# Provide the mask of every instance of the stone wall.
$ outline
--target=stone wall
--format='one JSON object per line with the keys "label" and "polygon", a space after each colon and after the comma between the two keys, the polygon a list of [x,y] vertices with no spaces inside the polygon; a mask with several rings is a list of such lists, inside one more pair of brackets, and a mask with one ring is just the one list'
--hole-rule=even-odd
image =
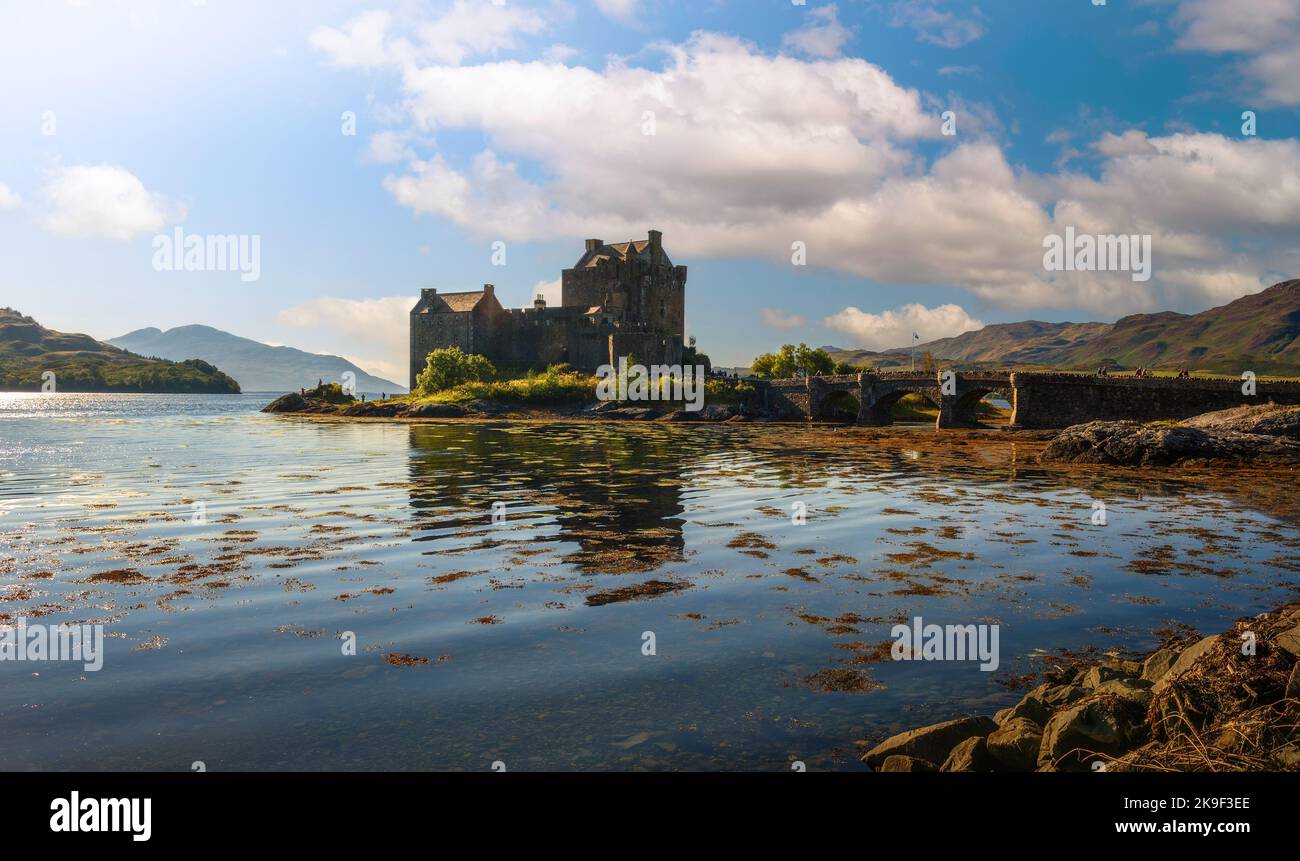
{"label": "stone wall", "polygon": [[1300,383],[1257,380],[1255,397],[1243,395],[1241,380],[1098,378],[1090,374],[1014,372],[1011,377],[1013,413],[1011,426],[1027,428],[1060,428],[1096,420],[1132,420],[1141,422],[1185,419],[1202,413],[1248,404],[1261,404],[1271,401],[1281,404],[1300,404]]}

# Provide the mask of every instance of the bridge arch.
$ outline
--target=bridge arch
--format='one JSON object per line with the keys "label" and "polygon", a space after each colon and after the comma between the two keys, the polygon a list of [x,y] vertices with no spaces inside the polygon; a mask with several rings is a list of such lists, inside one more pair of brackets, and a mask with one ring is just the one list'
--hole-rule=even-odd
{"label": "bridge arch", "polygon": [[856,421],[861,411],[861,401],[858,392],[842,388],[829,391],[822,395],[818,400],[817,408],[813,418],[822,421],[837,421],[852,422]]}

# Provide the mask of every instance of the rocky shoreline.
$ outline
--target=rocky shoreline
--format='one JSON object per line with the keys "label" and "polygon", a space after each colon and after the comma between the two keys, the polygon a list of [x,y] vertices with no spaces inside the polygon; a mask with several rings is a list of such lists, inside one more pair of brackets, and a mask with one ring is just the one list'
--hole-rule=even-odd
{"label": "rocky shoreline", "polygon": [[1096,464],[1145,467],[1222,463],[1251,463],[1259,465],[1300,465],[1300,407],[1263,404],[1206,413],[1178,423],[1092,422],[1067,428],[1059,433],[1039,456],[1039,463]]}
{"label": "rocky shoreline", "polygon": [[1238,620],[1232,629],[1219,635],[1169,642],[1140,661],[1114,657],[1053,674],[1014,705],[989,716],[967,716],[900,733],[872,746],[861,758],[872,770],[926,772],[951,771],[1300,771],[1300,603],[1291,603],[1271,612]]}
{"label": "rocky shoreline", "polygon": [[283,395],[261,410],[268,413],[365,418],[427,419],[546,418],[568,418],[636,421],[717,422],[778,421],[781,415],[743,405],[710,404],[697,411],[641,406],[627,406],[613,401],[577,406],[531,407],[521,408],[493,401],[472,401],[465,404],[411,403],[400,401],[352,401],[340,402],[306,392]]}

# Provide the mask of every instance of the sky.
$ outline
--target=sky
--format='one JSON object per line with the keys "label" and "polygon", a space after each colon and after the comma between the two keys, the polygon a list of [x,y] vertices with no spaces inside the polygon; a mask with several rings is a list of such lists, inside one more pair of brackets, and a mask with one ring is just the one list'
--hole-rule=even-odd
{"label": "sky", "polygon": [[[575,264],[589,236],[620,242],[660,229],[673,262],[688,265],[687,332],[718,365],[742,365],[787,341],[884,350],[1011,320],[1103,321],[1154,310],[1203,311],[1297,274],[1300,260],[1300,0],[430,0],[423,2],[172,0],[0,1],[0,301],[55,329],[111,338],[138,328],[205,324],[258,340],[344,356],[389,379],[405,380],[406,315],[422,287],[469,291],[491,282],[506,306],[528,306],[538,291],[556,300],[561,269]],[[1048,271],[1043,241],[1066,232],[1151,236],[1150,280],[1122,271]],[[159,257],[179,228],[183,236],[243,236],[259,265],[186,270]]]}

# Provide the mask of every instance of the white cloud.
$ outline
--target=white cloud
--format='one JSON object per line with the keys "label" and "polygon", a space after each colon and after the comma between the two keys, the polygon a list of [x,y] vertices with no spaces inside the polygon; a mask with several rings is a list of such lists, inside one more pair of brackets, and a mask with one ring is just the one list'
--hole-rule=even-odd
{"label": "white cloud", "polygon": [[393,35],[397,23],[390,13],[379,11],[366,11],[339,28],[319,27],[310,35],[311,44],[327,54],[334,65],[346,68],[410,67],[423,61],[457,65],[472,55],[491,55],[518,47],[517,36],[537,34],[546,28],[545,21],[535,11],[515,5],[498,5],[480,0],[457,0],[442,17],[414,23],[412,37]]}
{"label": "white cloud", "polygon": [[1113,157],[1118,156],[1152,154],[1158,151],[1149,141],[1146,134],[1138,130],[1129,130],[1120,135],[1107,132],[1092,146],[1098,151],[1104,155]]}
{"label": "white cloud", "polygon": [[958,304],[945,304],[930,309],[919,303],[912,303],[895,310],[888,310],[878,314],[864,312],[855,307],[849,307],[823,320],[826,327],[852,335],[855,347],[877,350],[905,347],[912,343],[912,333],[919,334],[921,343],[983,328],[984,324],[979,320],[973,318]]}
{"label": "white cloud", "polygon": [[834,3],[812,9],[808,12],[809,22],[803,27],[785,36],[783,42],[785,46],[814,57],[831,58],[839,55],[843,47],[851,37],[851,31],[838,21],[838,8]]}
{"label": "white cloud", "polygon": [[617,20],[627,20],[633,17],[639,10],[640,0],[595,0],[595,4],[601,12],[607,16]]}
{"label": "white cloud", "polygon": [[764,308],[760,311],[762,322],[766,325],[777,329],[788,330],[798,328],[805,324],[805,318],[797,314],[790,313],[779,309]]}
{"label": "white cloud", "polygon": [[391,130],[385,130],[374,133],[370,138],[364,154],[365,160],[372,163],[384,164],[399,163],[416,157],[413,150],[409,146],[410,135],[399,131]]}
{"label": "white cloud", "polygon": [[1300,105],[1300,3],[1290,0],[1180,0],[1173,22],[1182,29],[1176,45],[1184,50],[1244,55],[1241,72],[1255,84],[1259,96],[1267,104]]}
{"label": "white cloud", "polygon": [[[647,228],[661,229],[675,259],[753,256],[789,266],[792,241],[806,242],[809,263],[889,284],[949,285],[1016,312],[1067,307],[1116,316],[1241,289],[1242,280],[1298,268],[1292,240],[1300,224],[1300,142],[1175,133],[1155,137],[1136,129],[1103,134],[1093,145],[1097,174],[1039,173],[1013,167],[996,141],[969,131],[930,160],[917,144],[939,137],[938,103],[861,59],[810,60],[764,53],[750,42],[699,32],[682,44],[657,44],[667,61],[645,68],[614,60],[601,69],[542,62],[499,61],[472,65],[427,65],[405,70],[402,80],[406,126],[421,138],[383,184],[401,206],[455,223],[478,235],[514,241],[643,236]],[[1043,238],[1070,226],[1082,233],[1153,235],[1154,280],[1135,283],[1128,273],[1048,273],[1043,268]],[[440,130],[471,132],[487,142],[470,158],[429,151],[428,142]],[[655,116],[655,135],[643,134],[645,112]]]}
{"label": "white cloud", "polygon": [[966,17],[941,9],[944,0],[896,0],[892,8],[890,24],[895,27],[905,27],[915,30],[919,40],[947,48],[957,48],[979,39],[984,35],[985,30],[976,8],[974,17]]}
{"label": "white cloud", "polygon": [[[532,290],[532,297],[534,298],[540,294],[543,298],[548,306],[561,306],[562,284],[561,279],[537,281]],[[531,308],[531,302],[526,306]]]}
{"label": "white cloud", "polygon": [[117,166],[84,164],[68,166],[56,165],[51,169],[43,193],[45,208],[38,221],[47,230],[72,236],[128,240],[142,234],[155,233],[168,221],[170,207],[160,195],[148,191],[140,180],[126,169]]}
{"label": "white cloud", "polygon": [[[275,317],[278,324],[301,330],[316,330],[323,338],[342,339],[351,348],[344,357],[370,372],[398,382],[406,381],[408,372],[408,335],[409,313],[418,300],[412,296],[395,296],[369,299],[318,298],[283,310]],[[356,356],[358,350],[365,351],[363,359]]]}
{"label": "white cloud", "polygon": [[6,184],[0,182],[0,210],[10,209],[18,207],[21,203],[21,198],[17,193],[12,191]]}
{"label": "white cloud", "polygon": [[562,44],[554,44],[546,48],[543,54],[543,58],[546,62],[551,63],[565,64],[571,59],[579,54],[578,50],[570,46]]}

